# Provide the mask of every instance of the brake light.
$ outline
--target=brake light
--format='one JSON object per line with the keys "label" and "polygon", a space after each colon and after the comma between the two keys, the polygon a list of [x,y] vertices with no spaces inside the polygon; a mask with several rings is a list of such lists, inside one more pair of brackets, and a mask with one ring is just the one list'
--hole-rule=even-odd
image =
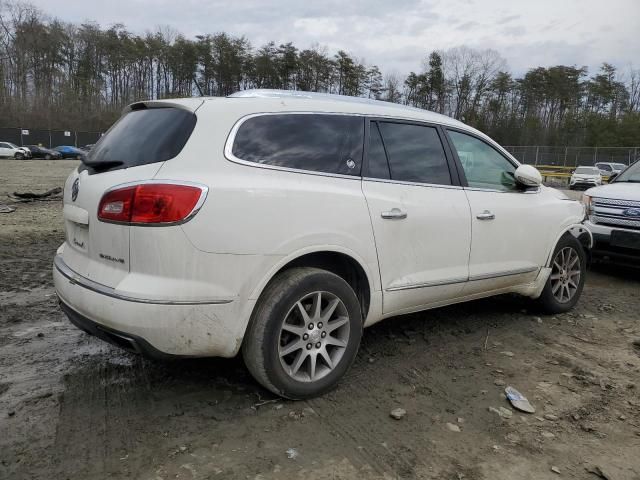
{"label": "brake light", "polygon": [[99,204],[98,219],[107,222],[130,224],[171,224],[184,221],[195,211],[201,200],[205,198],[207,191],[206,187],[201,186],[167,183],[145,183],[114,189],[104,194]]}

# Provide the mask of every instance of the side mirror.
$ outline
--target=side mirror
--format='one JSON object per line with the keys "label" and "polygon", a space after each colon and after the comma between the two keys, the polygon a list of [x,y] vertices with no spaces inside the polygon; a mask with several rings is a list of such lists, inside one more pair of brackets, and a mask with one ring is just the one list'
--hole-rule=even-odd
{"label": "side mirror", "polygon": [[534,167],[530,165],[521,165],[515,170],[514,176],[517,182],[526,187],[539,187],[542,183],[542,177],[539,171]]}

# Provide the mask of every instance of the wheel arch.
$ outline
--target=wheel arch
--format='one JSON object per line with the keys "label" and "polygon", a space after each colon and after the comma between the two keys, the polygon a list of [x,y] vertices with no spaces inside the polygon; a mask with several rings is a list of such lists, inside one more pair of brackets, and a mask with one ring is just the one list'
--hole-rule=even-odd
{"label": "wheel arch", "polygon": [[550,266],[556,246],[562,237],[567,234],[570,234],[579,240],[588,256],[590,255],[590,251],[593,245],[593,237],[590,231],[581,223],[576,223],[565,227],[555,238],[548,253],[548,254],[545,266]]}
{"label": "wheel arch", "polygon": [[326,246],[318,249],[305,249],[287,256],[271,268],[265,276],[253,290],[249,298],[257,300],[270,282],[279,274],[288,269],[296,267],[315,267],[329,271],[341,277],[353,288],[360,303],[364,323],[371,306],[371,299],[375,286],[372,281],[373,277],[366,264],[358,255],[347,249],[337,246]]}

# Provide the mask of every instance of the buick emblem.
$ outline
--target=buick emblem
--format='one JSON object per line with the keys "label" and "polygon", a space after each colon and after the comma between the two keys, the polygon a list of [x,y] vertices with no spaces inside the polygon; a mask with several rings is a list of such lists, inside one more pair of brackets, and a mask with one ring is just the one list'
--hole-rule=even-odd
{"label": "buick emblem", "polygon": [[640,208],[629,208],[621,212],[624,214],[623,215],[631,217],[640,217]]}
{"label": "buick emblem", "polygon": [[78,196],[79,190],[79,178],[76,178],[72,185],[72,196],[71,194],[72,201],[74,201],[75,202]]}

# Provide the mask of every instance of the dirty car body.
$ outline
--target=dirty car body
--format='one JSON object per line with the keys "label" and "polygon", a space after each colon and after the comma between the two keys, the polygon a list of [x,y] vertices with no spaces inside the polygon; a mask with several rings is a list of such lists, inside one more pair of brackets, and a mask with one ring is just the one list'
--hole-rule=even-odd
{"label": "dirty car body", "polygon": [[[570,268],[578,272],[581,262],[570,256],[591,247],[591,235],[583,228],[584,208],[559,192],[538,184],[523,185],[516,180],[519,162],[486,135],[446,116],[392,104],[327,95],[270,91],[251,91],[231,97],[152,101],[133,104],[69,176],[64,187],[64,216],[66,240],[55,256],[53,272],[56,289],[64,311],[77,326],[121,347],[155,356],[235,356],[241,349],[251,372],[266,388],[294,399],[320,394],[333,386],[355,358],[361,329],[388,317],[503,293],[518,293],[529,298],[545,297],[546,289],[567,292],[559,307],[570,308],[582,289],[570,287]],[[557,248],[567,244],[567,268],[554,270]]]}

